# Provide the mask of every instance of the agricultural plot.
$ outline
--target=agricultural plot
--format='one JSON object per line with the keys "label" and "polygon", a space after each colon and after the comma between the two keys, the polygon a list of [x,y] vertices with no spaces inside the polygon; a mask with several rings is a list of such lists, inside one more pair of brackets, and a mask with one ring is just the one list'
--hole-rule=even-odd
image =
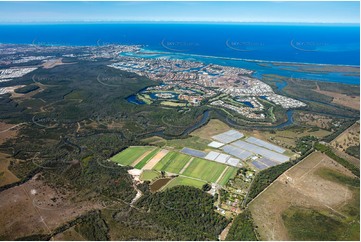
{"label": "agricultural plot", "polygon": [[217,181],[219,177],[227,166],[226,165],[215,162],[209,161],[203,159],[197,158],[195,158],[185,170],[182,174],[182,175],[191,177],[196,178],[210,182],[215,182]]}
{"label": "agricultural plot", "polygon": [[232,143],[232,145],[233,145],[251,152],[253,153],[262,155],[262,156],[275,161],[282,162],[282,163],[288,161],[289,159],[289,157],[279,153],[266,149],[250,143],[240,140],[237,141]]}
{"label": "agricultural plot", "polygon": [[230,145],[227,145],[223,147],[222,150],[227,153],[243,160],[245,160],[251,156],[252,156],[252,153],[241,148]]}
{"label": "agricultural plot", "polygon": [[134,147],[130,147],[122,151],[111,158],[109,159],[112,161],[124,166],[126,166],[130,165],[144,154],[145,152],[150,151],[154,149],[154,147],[150,146],[132,146]]}
{"label": "agricultural plot", "polygon": [[235,158],[233,158],[229,155],[213,151],[210,151],[204,158],[212,161],[216,161],[216,162],[229,165],[238,167],[239,165],[240,167],[240,160]]}
{"label": "agricultural plot", "polygon": [[136,164],[134,168],[138,169],[142,169],[156,154],[160,151],[160,148],[156,148],[147,155],[137,164]]}
{"label": "agricultural plot", "polygon": [[225,144],[215,141],[213,141],[207,145],[210,147],[215,148],[219,148]]}
{"label": "agricultural plot", "polygon": [[226,163],[230,157],[230,156],[225,154],[221,154],[214,160],[220,163]]}
{"label": "agricultural plot", "polygon": [[[251,136],[247,133],[246,137],[243,133],[241,133],[235,130],[228,130],[228,131],[212,136],[213,142],[209,143],[208,146],[214,148],[218,148],[229,155],[219,153],[214,151],[209,152],[205,158],[218,162],[238,167],[242,164],[237,160],[247,161],[251,156],[263,157],[255,161],[252,161],[253,166],[261,170],[265,169],[269,167],[277,165],[284,162],[288,161],[293,153],[279,146]],[[236,160],[234,157],[238,158]]]}
{"label": "agricultural plot", "polygon": [[179,176],[170,181],[163,189],[166,189],[171,188],[177,186],[182,186],[180,185],[187,186],[192,186],[201,189],[204,184],[206,184],[206,182],[198,180],[193,179],[191,178],[180,176]]}
{"label": "agricultural plot", "polygon": [[253,137],[250,137],[245,140],[249,143],[251,143],[260,146],[261,146],[270,150],[276,151],[276,152],[280,153],[284,153],[286,150],[280,147],[270,143]]}
{"label": "agricultural plot", "polygon": [[208,154],[205,152],[201,151],[185,147],[180,151],[180,152],[193,156],[201,158],[203,158]]}
{"label": "agricultural plot", "polygon": [[226,163],[232,166],[243,166],[240,162],[240,160],[235,158],[229,158],[227,162]]}
{"label": "agricultural plot", "polygon": [[214,183],[218,181],[224,185],[238,168],[228,166],[219,162],[225,163],[224,160],[231,160],[233,161],[231,165],[239,162],[238,159],[231,158],[227,155],[216,152],[216,156],[212,158],[216,160],[220,157],[218,162],[202,159],[195,156],[200,154],[204,155],[208,153],[187,148],[182,149],[193,154],[193,156],[175,151],[170,151],[163,149],[150,146],[133,146],[135,147],[130,147],[111,158],[111,160],[124,166],[132,166],[137,169],[143,169],[140,179],[144,181],[151,181],[158,177],[159,177],[160,171],[163,171],[175,174],[180,174],[182,178],[176,179],[169,184],[169,187],[180,185],[189,185],[201,188],[206,182],[210,182]]}
{"label": "agricultural plot", "polygon": [[264,164],[263,163],[256,160],[252,162],[253,165],[260,170],[264,170],[264,169],[268,168],[268,166]]}
{"label": "agricultural plot", "polygon": [[214,160],[221,154],[219,153],[214,151],[210,151],[204,158],[210,160]]}
{"label": "agricultural plot", "polygon": [[241,133],[235,130],[230,130],[223,133],[214,136],[211,138],[222,143],[229,143],[239,139],[243,137],[244,135]]}
{"label": "agricultural plot", "polygon": [[167,171],[167,172],[179,174],[182,169],[188,162],[191,158],[191,156],[190,156],[176,152],[171,151],[157,163],[153,169],[160,171]]}
{"label": "agricultural plot", "polygon": [[154,166],[162,159],[167,155],[169,151],[165,149],[163,149],[160,151],[154,156],[150,159],[142,169],[145,170],[149,170],[153,169]]}
{"label": "agricultural plot", "polygon": [[222,185],[223,187],[226,183],[227,185],[228,180],[229,180],[235,177],[237,173],[237,170],[239,169],[232,167],[228,167],[228,168],[221,178],[219,179],[218,184]]}
{"label": "agricultural plot", "polygon": [[266,158],[261,158],[257,160],[260,162],[261,162],[266,165],[270,167],[272,166],[279,165],[279,163],[273,161]]}

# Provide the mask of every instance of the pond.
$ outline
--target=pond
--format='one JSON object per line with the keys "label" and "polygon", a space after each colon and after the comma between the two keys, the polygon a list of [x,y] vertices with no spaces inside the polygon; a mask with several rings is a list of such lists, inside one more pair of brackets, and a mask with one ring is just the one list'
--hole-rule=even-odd
{"label": "pond", "polygon": [[253,104],[251,102],[247,101],[239,101],[249,107],[254,108]]}
{"label": "pond", "polygon": [[155,192],[157,191],[166,185],[171,179],[172,178],[163,178],[159,179],[155,181],[151,184],[150,185],[150,190],[151,192]]}

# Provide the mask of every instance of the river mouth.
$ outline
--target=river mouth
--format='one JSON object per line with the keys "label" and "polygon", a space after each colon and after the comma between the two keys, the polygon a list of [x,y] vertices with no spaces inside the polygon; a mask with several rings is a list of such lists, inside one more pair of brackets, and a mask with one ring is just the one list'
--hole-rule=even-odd
{"label": "river mouth", "polygon": [[169,181],[173,179],[170,178],[161,178],[155,181],[151,184],[150,185],[150,191],[153,192],[153,193],[158,191],[167,184],[168,184]]}

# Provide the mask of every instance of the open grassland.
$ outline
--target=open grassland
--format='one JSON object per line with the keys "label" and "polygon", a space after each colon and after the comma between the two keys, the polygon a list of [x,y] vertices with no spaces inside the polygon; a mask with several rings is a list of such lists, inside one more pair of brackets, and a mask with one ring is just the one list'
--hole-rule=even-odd
{"label": "open grassland", "polygon": [[226,165],[215,162],[209,161],[202,159],[198,158],[194,158],[190,164],[185,170],[182,174],[183,175],[199,179],[210,182],[216,182],[223,171],[227,167]]}
{"label": "open grassland", "polygon": [[204,184],[206,184],[206,182],[201,181],[197,180],[187,177],[179,176],[170,181],[163,189],[168,189],[177,186],[192,186],[201,189]]}
{"label": "open grassland", "polygon": [[228,167],[228,168],[224,174],[223,175],[218,182],[221,185],[226,185],[228,181],[228,180],[232,179],[236,176],[237,172],[238,169],[234,167]]}
{"label": "open grassland", "polygon": [[148,146],[133,146],[135,147],[130,147],[125,150],[124,150],[111,158],[110,160],[115,162],[124,166],[130,165],[136,160],[140,157],[146,152],[154,149],[154,147]]}
{"label": "open grassland", "polygon": [[[249,204],[249,208],[252,214],[253,219],[258,232],[262,240],[317,240],[321,239],[320,234],[326,234],[324,239],[329,240],[359,240],[359,229],[356,225],[359,221],[359,186],[359,179],[348,170],[325,155],[319,152],[315,152],[284,173],[273,183]],[[349,228],[340,233],[338,227]],[[333,230],[339,232],[331,233],[323,232],[321,231]]]}
{"label": "open grassland", "polygon": [[217,119],[211,119],[206,125],[196,130],[191,133],[192,136],[196,136],[201,138],[210,140],[212,136],[228,131],[230,128],[228,125]]}
{"label": "open grassland", "polygon": [[179,174],[182,169],[188,162],[191,158],[191,156],[172,151],[171,150],[164,158],[158,162],[154,168],[155,170],[162,171],[167,171],[167,172]]}
{"label": "open grassland", "polygon": [[193,136],[183,139],[179,139],[167,140],[166,145],[167,146],[171,146],[175,148],[176,149],[181,149],[185,147],[190,147],[194,149],[203,150],[204,150],[210,147],[206,146],[210,143],[210,141],[205,139]]}
{"label": "open grassland", "polygon": [[2,186],[16,182],[20,180],[8,169],[10,162],[8,155],[4,154],[5,153],[0,153],[0,161],[1,159],[0,166],[0,186]]}
{"label": "open grassland", "polygon": [[141,169],[156,155],[160,150],[160,148],[156,148],[147,155],[137,164],[135,166],[136,169]]}

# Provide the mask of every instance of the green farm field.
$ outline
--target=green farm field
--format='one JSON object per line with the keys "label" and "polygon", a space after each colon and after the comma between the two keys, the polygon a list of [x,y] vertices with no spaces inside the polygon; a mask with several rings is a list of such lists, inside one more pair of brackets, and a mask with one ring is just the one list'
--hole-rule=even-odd
{"label": "green farm field", "polygon": [[[188,185],[199,188],[207,182],[215,182],[219,180],[219,185],[225,185],[228,181],[236,175],[237,169],[223,164],[194,157],[174,151],[171,151],[165,156],[150,170],[142,171],[141,180],[146,181],[150,181],[159,176],[159,172],[163,171],[176,174],[181,174],[181,178],[172,180],[167,186]],[[111,160],[124,166],[134,165],[134,162],[138,162],[134,168],[138,169],[142,169],[151,159],[157,155],[160,149],[152,146],[134,146],[126,149],[111,158]],[[185,169],[182,174],[180,173],[184,169]],[[222,174],[226,168],[228,169]],[[189,163],[189,166],[185,166]]]}
{"label": "green farm field", "polygon": [[218,183],[221,185],[226,185],[229,179],[231,179],[235,177],[237,173],[237,171],[238,169],[234,167],[228,167],[227,171],[224,173],[222,177]]}
{"label": "green farm field", "polygon": [[136,169],[142,169],[148,162],[150,160],[160,151],[160,148],[157,148],[155,149],[147,155],[137,164],[135,166]]}
{"label": "green farm field", "polygon": [[215,162],[210,161],[198,158],[194,158],[192,162],[190,164],[182,174],[182,175],[200,179],[205,181],[212,182],[216,182],[223,171],[227,166],[226,165]]}
{"label": "green farm field", "polygon": [[154,149],[154,147],[150,146],[133,146],[135,147],[130,147],[117,154],[111,158],[109,159],[112,161],[120,164],[124,166],[126,166],[131,164],[140,157],[146,152]]}
{"label": "green farm field", "polygon": [[161,171],[165,171],[179,174],[182,169],[188,162],[191,158],[191,156],[172,151],[171,151],[161,160],[160,160],[154,168],[156,170]]}
{"label": "green farm field", "polygon": [[180,185],[187,186],[192,186],[201,189],[204,184],[206,184],[206,182],[201,181],[186,177],[180,176],[179,176],[168,183],[163,189],[166,189],[171,188],[177,186],[182,186]]}

